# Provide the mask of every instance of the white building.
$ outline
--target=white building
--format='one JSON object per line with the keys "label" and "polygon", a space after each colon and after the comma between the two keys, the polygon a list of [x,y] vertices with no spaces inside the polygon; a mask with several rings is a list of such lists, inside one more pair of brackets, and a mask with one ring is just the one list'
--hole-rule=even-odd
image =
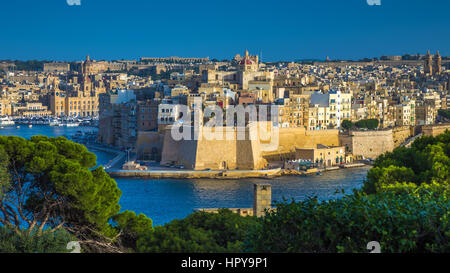
{"label": "white building", "polygon": [[181,117],[181,108],[180,110],[181,105],[179,105],[177,100],[169,99],[164,99],[159,106],[158,111],[158,124],[163,125],[169,125],[174,123],[180,119]]}

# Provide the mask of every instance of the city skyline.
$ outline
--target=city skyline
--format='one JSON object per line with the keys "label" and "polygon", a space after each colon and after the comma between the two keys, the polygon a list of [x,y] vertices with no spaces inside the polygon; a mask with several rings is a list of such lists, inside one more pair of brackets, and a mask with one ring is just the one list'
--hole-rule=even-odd
{"label": "city skyline", "polygon": [[70,5],[64,0],[54,0],[43,2],[26,1],[20,3],[8,2],[3,5],[12,12],[4,14],[3,41],[0,45],[0,59],[73,61],[82,59],[88,54],[99,60],[137,59],[141,57],[209,57],[213,59],[231,59],[237,53],[245,49],[262,56],[262,61],[292,61],[302,59],[316,59],[323,60],[328,56],[332,59],[357,59],[377,57],[384,55],[425,54],[428,49],[434,53],[437,49],[446,57],[450,52],[448,26],[450,19],[444,15],[450,4],[445,1],[434,1],[432,6],[419,1],[382,1],[380,6],[370,5],[364,0],[353,0],[340,3],[335,1],[283,1],[274,5],[264,1],[240,3],[233,1],[208,3],[202,0],[191,3],[176,1],[169,3],[150,3],[133,0],[128,1],[126,5],[119,1],[81,1],[81,5]]}

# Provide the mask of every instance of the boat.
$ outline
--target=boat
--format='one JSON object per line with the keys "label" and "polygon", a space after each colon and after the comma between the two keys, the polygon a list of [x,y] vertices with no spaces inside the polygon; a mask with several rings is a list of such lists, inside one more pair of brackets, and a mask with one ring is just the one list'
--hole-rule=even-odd
{"label": "boat", "polygon": [[34,126],[30,124],[30,125],[27,126],[30,128],[32,128]]}
{"label": "boat", "polygon": [[73,122],[68,122],[65,124],[63,124],[67,127],[78,127],[79,125],[79,123]]}
{"label": "boat", "polygon": [[51,119],[49,122],[49,126],[59,126],[61,124],[59,120],[57,119]]}
{"label": "boat", "polygon": [[8,126],[15,125],[15,123],[10,117],[6,116],[2,117],[0,117],[0,126]]}

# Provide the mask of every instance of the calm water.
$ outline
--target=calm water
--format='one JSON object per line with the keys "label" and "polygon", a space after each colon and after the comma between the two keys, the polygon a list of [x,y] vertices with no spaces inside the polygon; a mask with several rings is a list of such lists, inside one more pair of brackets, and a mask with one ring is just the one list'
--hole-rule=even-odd
{"label": "calm water", "polygon": [[[155,225],[160,225],[175,219],[181,219],[192,213],[194,209],[203,208],[251,208],[253,203],[253,183],[258,182],[270,183],[272,187],[272,197],[274,201],[280,201],[284,198],[288,199],[303,200],[308,197],[316,196],[321,200],[340,198],[343,194],[335,194],[336,190],[344,189],[346,193],[350,193],[352,189],[360,188],[369,168],[355,168],[357,169],[339,170],[325,173],[321,176],[297,177],[282,177],[274,179],[216,180],[199,179],[195,180],[172,180],[116,179],[119,187],[122,191],[122,196],[120,202],[123,210],[131,210],[137,213],[143,213],[152,218]],[[30,128],[21,125],[21,128],[9,127],[0,130],[0,135],[15,135],[28,138],[34,135],[46,135],[51,137],[75,134],[78,131],[94,131],[95,128],[82,127],[76,128],[37,126]],[[97,155],[98,163],[102,165],[107,163],[113,155],[99,151],[91,150]]]}

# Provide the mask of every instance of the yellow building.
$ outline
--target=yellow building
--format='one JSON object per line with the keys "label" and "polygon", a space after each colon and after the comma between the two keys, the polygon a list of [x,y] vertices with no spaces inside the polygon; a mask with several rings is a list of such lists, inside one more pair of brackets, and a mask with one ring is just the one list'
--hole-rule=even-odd
{"label": "yellow building", "polygon": [[28,102],[16,106],[12,106],[12,115],[15,116],[31,117],[32,116],[47,116],[51,115],[51,111],[48,110],[47,106],[43,106],[42,103],[36,102]]}
{"label": "yellow building", "polygon": [[314,148],[296,148],[296,159],[308,160],[315,163],[319,167],[328,167],[337,166],[346,163],[345,147],[341,146],[332,146],[332,147],[320,144],[319,144]]}
{"label": "yellow building", "polygon": [[316,104],[314,105],[310,105],[308,111],[308,129],[311,130],[324,130],[328,128],[330,124],[330,112],[329,107],[318,105],[320,104]]}
{"label": "yellow building", "polygon": [[325,129],[328,127],[335,128],[340,128],[342,121],[347,119],[350,120],[352,116],[352,111],[351,107],[352,95],[351,93],[343,93],[340,91],[330,91],[325,94],[317,92],[313,93],[310,100],[309,122],[308,122],[310,130]]}
{"label": "yellow building", "polygon": [[81,70],[82,80],[80,88],[72,91],[63,91],[59,89],[57,81],[54,81],[50,95],[50,110],[54,116],[78,116],[82,117],[93,116],[98,116],[99,94],[104,92],[104,88],[96,89],[90,77],[94,71],[92,62],[88,55],[85,62],[83,62]]}
{"label": "yellow building", "polygon": [[414,126],[415,124],[415,115],[416,117],[415,110],[415,101],[411,100],[413,101],[406,101],[403,103],[395,106],[395,125],[398,126]]}

